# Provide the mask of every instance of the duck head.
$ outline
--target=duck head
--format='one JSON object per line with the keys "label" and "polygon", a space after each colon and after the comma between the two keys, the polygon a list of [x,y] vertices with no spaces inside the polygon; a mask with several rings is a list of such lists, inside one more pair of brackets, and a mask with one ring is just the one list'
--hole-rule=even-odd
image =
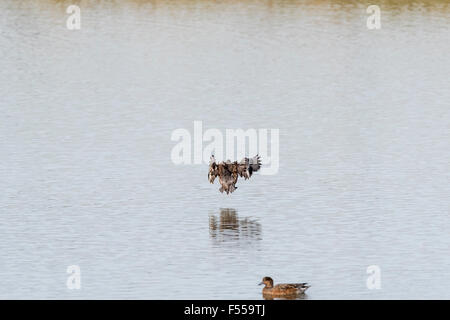
{"label": "duck head", "polygon": [[267,287],[269,288],[273,287],[273,279],[270,277],[264,277],[262,280],[262,282],[258,284],[260,285],[264,284],[266,288]]}

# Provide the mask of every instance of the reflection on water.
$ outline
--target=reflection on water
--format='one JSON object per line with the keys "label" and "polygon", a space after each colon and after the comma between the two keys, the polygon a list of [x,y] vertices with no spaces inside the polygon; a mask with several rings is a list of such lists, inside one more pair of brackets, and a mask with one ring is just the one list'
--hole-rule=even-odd
{"label": "reflection on water", "polygon": [[219,216],[213,215],[209,215],[209,229],[211,238],[217,243],[224,242],[244,242],[261,240],[261,225],[257,220],[246,217],[240,219],[235,209],[229,208],[221,208]]}
{"label": "reflection on water", "polygon": [[266,294],[262,294],[263,299],[268,300],[304,300],[308,299],[308,295],[304,293],[303,294],[293,295],[277,296]]}

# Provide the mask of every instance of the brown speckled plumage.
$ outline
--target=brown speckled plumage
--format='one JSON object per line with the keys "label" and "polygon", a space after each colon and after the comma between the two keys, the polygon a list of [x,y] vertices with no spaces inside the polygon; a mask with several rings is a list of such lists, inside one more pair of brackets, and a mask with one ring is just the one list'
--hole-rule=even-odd
{"label": "brown speckled plumage", "polygon": [[209,168],[208,178],[209,182],[213,184],[216,177],[219,177],[219,182],[221,185],[219,191],[223,193],[224,191],[228,194],[233,192],[237,189],[236,184],[239,177],[244,177],[245,180],[249,179],[252,175],[252,173],[257,171],[260,169],[261,165],[260,157],[258,155],[252,158],[245,158],[240,162],[235,161],[233,162],[229,161],[218,163],[217,164],[213,155],[211,158]]}
{"label": "brown speckled plumage", "polygon": [[306,283],[281,284],[278,284],[274,286],[272,278],[268,277],[264,277],[260,284],[264,284],[265,286],[262,291],[264,296],[265,295],[281,296],[296,295],[302,294],[311,286]]}

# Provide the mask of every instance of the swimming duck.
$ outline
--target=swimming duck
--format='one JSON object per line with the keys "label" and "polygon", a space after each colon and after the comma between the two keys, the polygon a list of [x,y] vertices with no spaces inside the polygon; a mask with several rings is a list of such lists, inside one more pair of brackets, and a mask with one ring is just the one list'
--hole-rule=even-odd
{"label": "swimming duck", "polygon": [[259,285],[265,284],[265,286],[262,291],[263,295],[283,296],[296,295],[302,294],[311,286],[306,283],[283,284],[273,285],[273,279],[269,277],[264,277],[262,281]]}

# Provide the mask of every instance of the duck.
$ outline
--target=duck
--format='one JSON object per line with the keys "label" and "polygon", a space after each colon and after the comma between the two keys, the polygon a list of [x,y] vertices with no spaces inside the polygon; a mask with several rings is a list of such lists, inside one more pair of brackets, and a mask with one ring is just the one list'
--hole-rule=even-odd
{"label": "duck", "polygon": [[311,286],[307,283],[302,283],[282,284],[278,284],[274,286],[274,282],[272,278],[267,276],[262,279],[262,282],[258,285],[265,285],[262,291],[263,295],[268,296],[288,296],[304,294],[304,292]]}
{"label": "duck", "polygon": [[213,154],[210,159],[208,178],[209,182],[212,184],[217,176],[221,185],[219,189],[220,193],[226,192],[226,194],[233,193],[237,189],[236,184],[238,180],[238,177],[242,177],[246,180],[252,176],[253,172],[257,172],[261,167],[261,160],[259,154],[252,158],[243,158],[240,162],[227,160],[226,162],[217,163]]}

